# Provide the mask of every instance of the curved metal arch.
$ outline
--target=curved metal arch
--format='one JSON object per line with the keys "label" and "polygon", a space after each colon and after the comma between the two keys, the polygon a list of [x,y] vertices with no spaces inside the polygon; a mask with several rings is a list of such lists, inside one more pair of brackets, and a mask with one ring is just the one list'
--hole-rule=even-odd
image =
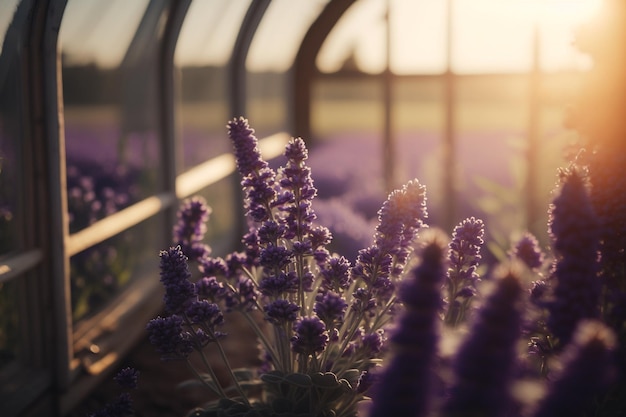
{"label": "curved metal arch", "polygon": [[246,69],[245,65],[247,56],[254,36],[259,25],[266,11],[270,4],[271,0],[253,0],[250,5],[242,22],[241,27],[234,45],[232,54],[228,65],[229,71],[229,83],[228,88],[230,100],[230,117],[235,117],[244,116],[246,112]]}
{"label": "curved metal arch", "polygon": [[293,135],[312,140],[310,120],[311,106],[311,84],[313,77],[317,72],[315,61],[325,39],[341,17],[356,0],[331,0],[324,8],[307,32],[301,44],[295,59],[293,67],[293,101],[292,105],[293,111]]}

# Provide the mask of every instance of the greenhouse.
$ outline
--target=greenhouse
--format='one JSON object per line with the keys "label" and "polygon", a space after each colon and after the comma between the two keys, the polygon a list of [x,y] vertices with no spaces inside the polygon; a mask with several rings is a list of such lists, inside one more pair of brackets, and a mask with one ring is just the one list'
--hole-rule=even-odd
{"label": "greenhouse", "polygon": [[626,6],[617,0],[1,0],[0,11],[0,416],[349,416],[534,417],[626,415],[626,234],[625,125],[626,59],[622,46]]}

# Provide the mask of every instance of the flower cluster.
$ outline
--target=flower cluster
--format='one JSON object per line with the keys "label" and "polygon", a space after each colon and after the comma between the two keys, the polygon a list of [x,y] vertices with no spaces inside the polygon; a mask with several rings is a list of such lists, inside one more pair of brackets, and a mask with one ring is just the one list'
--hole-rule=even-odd
{"label": "flower cluster", "polygon": [[[301,406],[293,398],[307,398],[323,415],[333,409],[337,415],[352,415],[359,401],[366,397],[372,374],[384,352],[387,338],[385,328],[392,320],[397,307],[402,304],[394,294],[413,251],[412,245],[426,217],[425,188],[415,180],[391,194],[379,212],[379,222],[372,237],[372,245],[360,251],[354,265],[343,256],[333,255],[325,248],[333,238],[327,229],[317,224],[312,202],[317,193],[306,163],[308,152],[302,138],[291,139],[285,148],[286,165],[275,171],[261,158],[254,132],[243,118],[229,121],[228,128],[245,194],[245,206],[250,228],[241,241],[245,251],[232,253],[223,258],[210,256],[209,250],[195,251],[194,246],[200,247],[210,210],[200,199],[186,200],[181,207],[174,233],[177,246],[161,252],[161,281],[165,288],[165,304],[167,316],[154,319],[148,325],[150,340],[164,359],[187,360],[194,350],[204,355],[204,348],[211,343],[224,353],[217,328],[223,321],[223,313],[240,313],[256,332],[266,359],[263,373],[255,381],[265,387],[263,401],[253,406],[260,407],[278,403],[288,412],[296,412]],[[252,402],[244,391],[254,383],[248,380],[243,385],[239,374],[231,373],[231,384],[238,391],[237,404],[249,407]],[[209,368],[197,372],[210,375],[203,381],[223,400],[227,400],[226,389],[217,380]],[[188,264],[190,259],[196,261],[201,277],[193,283]],[[329,393],[322,402],[314,400],[321,389]],[[269,326],[260,326],[256,317],[260,312]]]}
{"label": "flower cluster", "polygon": [[[242,239],[242,251],[212,258],[209,249],[186,253],[183,248],[200,247],[209,211],[202,199],[184,201],[175,231],[176,246],[161,252],[161,281],[165,288],[165,316],[153,319],[147,326],[151,342],[165,360],[186,360],[197,351],[206,369],[197,370],[201,382],[220,399],[193,415],[257,415],[356,416],[360,401],[371,399],[370,417],[439,415],[449,417],[474,415],[539,417],[572,413],[568,400],[583,410],[595,396],[604,395],[614,376],[614,332],[593,318],[601,317],[597,225],[581,170],[568,170],[550,212],[550,229],[555,249],[550,276],[544,277],[542,269],[547,260],[534,237],[527,233],[513,246],[509,263],[485,273],[478,269],[485,230],[482,220],[471,217],[458,224],[449,240],[434,228],[421,234],[427,215],[425,189],[416,179],[390,194],[379,211],[370,246],[360,250],[354,262],[327,249],[332,237],[327,229],[317,224],[313,202],[316,192],[307,163],[308,152],[301,138],[292,139],[285,147],[285,165],[275,171],[261,158],[256,137],[245,119],[233,119],[228,126],[242,180],[249,229]],[[231,369],[219,329],[230,314],[240,314],[255,332],[262,350],[263,365],[254,372]],[[513,387],[529,376],[546,389],[546,395],[536,406],[513,394]],[[205,352],[212,344],[230,374],[230,382],[218,381]],[[533,353],[542,356],[542,371],[533,370]],[[188,262],[194,259],[200,277],[193,281]],[[441,351],[448,343],[459,346],[453,351]],[[530,346],[529,352],[520,352],[524,343]]]}

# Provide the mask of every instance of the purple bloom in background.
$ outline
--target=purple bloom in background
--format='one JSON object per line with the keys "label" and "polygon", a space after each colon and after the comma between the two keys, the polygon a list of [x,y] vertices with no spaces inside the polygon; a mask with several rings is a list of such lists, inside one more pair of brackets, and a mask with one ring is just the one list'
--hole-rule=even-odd
{"label": "purple bloom in background", "polygon": [[481,258],[480,252],[484,241],[484,225],[482,220],[472,217],[466,219],[455,227],[451,240],[448,246],[448,254],[449,266],[447,274],[448,298],[448,309],[446,313],[445,322],[450,325],[456,326],[464,319],[465,311],[469,303],[468,288],[473,289],[479,280],[476,270]]}
{"label": "purple bloom in background", "polygon": [[438,241],[432,241],[423,250],[421,264],[415,268],[400,288],[399,295],[406,307],[391,337],[393,354],[373,388],[373,404],[368,417],[405,416],[415,417],[427,415],[430,409],[431,387],[433,382],[432,363],[435,356],[439,338],[438,331],[439,314],[442,304],[440,290],[445,275],[443,262],[444,248]]}
{"label": "purple bloom in background", "polygon": [[510,270],[503,278],[499,278],[493,293],[488,297],[484,305],[479,311],[475,321],[467,337],[461,346],[454,361],[454,372],[456,380],[444,405],[442,416],[449,417],[482,416],[505,416],[511,401],[509,389],[515,368],[517,353],[516,348],[521,329],[521,321],[520,303],[523,292],[517,276]]}
{"label": "purple bloom in background", "polygon": [[121,387],[127,389],[133,389],[137,388],[137,384],[139,375],[139,371],[133,368],[129,367],[125,367],[118,372],[114,378],[115,382]]}
{"label": "purple bloom in background", "polygon": [[164,299],[167,310],[172,313],[180,313],[195,299],[196,293],[194,284],[190,281],[191,275],[187,262],[187,258],[183,253],[179,246],[160,252],[160,279],[165,288],[165,294]]}
{"label": "purple bloom in background", "polygon": [[600,322],[585,320],[580,323],[570,343],[562,354],[563,370],[550,381],[547,395],[540,403],[533,417],[573,416],[581,414],[585,407],[590,405],[592,400],[599,394],[603,394],[615,376],[613,367],[615,363],[614,350],[616,341],[613,333]]}
{"label": "purple bloom in background", "polygon": [[331,230],[333,239],[327,247],[333,252],[340,253],[352,261],[356,259],[359,250],[372,244],[375,222],[368,220],[361,214],[357,212],[344,201],[337,198],[327,200],[321,200],[317,199],[315,202],[315,210],[317,217],[317,222],[326,226]]}
{"label": "purple bloom in background", "polygon": [[281,325],[286,323],[295,321],[300,308],[301,307],[296,304],[284,299],[278,299],[265,306],[264,309],[266,315],[266,319],[272,324]]}
{"label": "purple bloom in background", "polygon": [[305,355],[314,355],[318,352],[321,352],[325,349],[329,339],[328,333],[324,324],[318,317],[312,316],[314,317],[304,317],[298,320],[294,326],[295,335],[291,338],[291,347],[294,352]]}
{"label": "purple bloom in background", "polygon": [[147,330],[149,334],[149,341],[155,348],[157,352],[161,354],[163,360],[174,359],[179,359],[186,358],[193,350],[191,340],[187,333],[183,333],[183,319],[177,315],[173,315],[164,318],[160,317],[150,320],[147,326]]}
{"label": "purple bloom in background", "polygon": [[567,344],[579,321],[586,318],[594,318],[598,316],[598,304],[600,293],[600,284],[598,276],[598,222],[591,204],[583,177],[575,170],[566,172],[560,193],[554,200],[550,213],[550,232],[553,239],[556,259],[552,274],[554,285],[553,298],[547,307],[550,313],[547,324],[549,329],[559,340],[562,346]]}
{"label": "purple bloom in background", "polygon": [[537,269],[541,267],[544,261],[544,255],[539,246],[539,244],[535,236],[528,232],[526,232],[516,244],[512,252],[512,255],[524,263],[529,269]]}
{"label": "purple bloom in background", "polygon": [[183,252],[190,260],[197,260],[210,254],[210,248],[206,245],[202,243],[206,230],[206,226],[211,210],[207,205],[205,200],[200,197],[194,197],[184,201],[177,213],[178,219],[173,231],[174,239],[174,243],[181,246]]}

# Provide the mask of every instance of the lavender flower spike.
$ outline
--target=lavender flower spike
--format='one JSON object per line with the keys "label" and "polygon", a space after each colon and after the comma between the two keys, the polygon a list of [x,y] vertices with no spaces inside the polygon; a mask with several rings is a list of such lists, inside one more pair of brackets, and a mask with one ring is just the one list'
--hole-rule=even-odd
{"label": "lavender flower spike", "polygon": [[234,146],[234,152],[238,170],[243,177],[267,167],[267,163],[262,160],[260,152],[258,148],[258,140],[254,134],[254,130],[249,125],[247,119],[240,117],[229,121],[227,125],[228,129],[228,134]]}
{"label": "lavender flower spike", "polygon": [[431,364],[436,352],[438,340],[438,315],[442,305],[440,290],[445,275],[443,263],[444,246],[434,239],[422,251],[422,263],[412,271],[412,275],[400,288],[399,295],[406,308],[391,339],[395,350],[395,354],[379,379],[373,387],[373,404],[368,417],[404,416],[415,417],[427,415],[430,407],[432,376]]}
{"label": "lavender flower spike", "polygon": [[521,261],[529,268],[535,270],[541,267],[544,261],[544,255],[539,246],[539,244],[535,236],[528,232],[526,232],[517,242],[512,252],[513,256]]}
{"label": "lavender flower spike", "polygon": [[179,245],[160,252],[160,280],[165,288],[165,294],[164,299],[167,310],[172,313],[181,313],[196,297],[196,290],[194,284],[190,281],[191,275],[187,262],[187,258],[183,253]]}
{"label": "lavender flower spike", "polygon": [[482,220],[472,217],[466,219],[455,227],[449,247],[448,255],[450,266],[448,270],[448,310],[446,314],[445,322],[450,325],[455,326],[464,319],[465,310],[472,295],[479,277],[476,270],[481,258],[480,252],[484,241],[484,225]]}
{"label": "lavender flower spike", "polygon": [[509,269],[503,278],[499,278],[495,289],[479,312],[477,319],[460,349],[454,362],[454,370],[456,381],[452,387],[449,397],[443,407],[442,417],[488,416],[493,417],[505,416],[510,400],[509,388],[517,354],[516,346],[521,330],[520,302],[523,292],[515,272]]}
{"label": "lavender flower spike", "polygon": [[417,234],[418,229],[423,225],[423,221],[427,218],[425,187],[416,180],[412,180],[405,184],[402,189],[393,191],[378,212],[379,218],[379,223],[376,229],[375,242],[383,254],[388,254],[394,257],[394,268],[391,273],[396,276],[400,275],[411,251],[411,245]]}
{"label": "lavender flower spike", "polygon": [[272,209],[276,204],[276,174],[262,158],[257,146],[259,140],[253,135],[254,131],[250,128],[246,119],[240,118],[228,122],[229,135],[235,150],[235,157],[238,170],[242,177],[241,183],[246,194],[245,202],[246,214],[254,221],[260,223],[273,219]]}
{"label": "lavender flower spike", "polygon": [[212,210],[202,197],[194,197],[184,201],[177,213],[178,220],[173,231],[175,245],[180,245],[184,254],[192,260],[198,260],[210,254],[210,248],[206,245],[202,243],[206,230],[206,223]]}
{"label": "lavender flower spike", "polygon": [[574,336],[571,344],[567,346],[563,354],[563,370],[550,384],[547,396],[543,399],[533,417],[571,416],[580,414],[582,409],[590,403],[596,395],[602,394],[612,381],[613,376],[615,337],[612,331],[600,322],[584,320],[580,323]]}
{"label": "lavender flower spike", "polygon": [[547,324],[549,329],[559,340],[562,346],[567,344],[580,320],[598,317],[598,302],[600,295],[600,285],[598,275],[598,250],[599,244],[598,223],[588,195],[584,179],[578,171],[573,169],[564,173],[565,178],[560,193],[554,201],[550,213],[550,231],[553,238],[556,261],[552,274],[556,284],[554,288],[553,301],[547,306],[550,313]]}

